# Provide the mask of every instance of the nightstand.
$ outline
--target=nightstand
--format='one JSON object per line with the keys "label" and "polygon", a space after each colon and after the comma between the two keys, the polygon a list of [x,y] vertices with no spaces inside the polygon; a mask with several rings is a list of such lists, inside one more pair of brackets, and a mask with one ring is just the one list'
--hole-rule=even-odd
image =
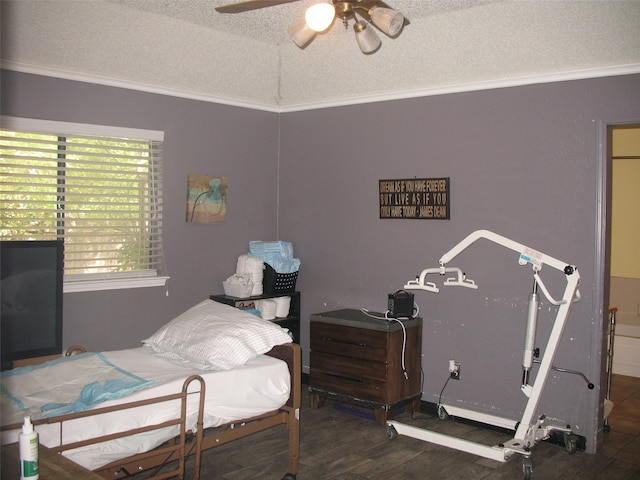
{"label": "nightstand", "polygon": [[[421,364],[422,318],[405,319],[397,321],[373,318],[359,310],[344,309],[310,315],[310,368],[309,387],[311,408],[320,408],[327,398],[337,401],[373,409],[377,421],[381,424],[392,418],[395,410],[404,405],[413,411],[419,411],[421,395]],[[370,314],[378,316],[384,314]]]}

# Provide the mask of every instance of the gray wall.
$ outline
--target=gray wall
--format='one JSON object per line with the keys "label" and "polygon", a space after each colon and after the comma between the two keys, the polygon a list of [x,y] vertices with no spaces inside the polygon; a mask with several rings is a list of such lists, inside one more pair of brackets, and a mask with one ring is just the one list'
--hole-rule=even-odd
{"label": "gray wall", "polygon": [[[170,278],[168,297],[164,288],[147,288],[66,294],[64,300],[64,345],[81,344],[92,350],[108,350],[139,346],[141,341],[177,314],[212,294],[222,293],[222,281],[235,272],[237,257],[247,252],[249,240],[276,238],[277,190],[278,115],[272,113],[236,108],[208,103],[12,72],[2,70],[2,114],[7,115],[158,130],[165,131],[164,168],[164,247]],[[212,225],[186,224],[185,219],[187,174],[225,175],[229,180],[227,223]]]}
{"label": "gray wall", "polygon": [[[165,130],[165,246],[171,277],[169,298],[162,289],[82,293],[65,296],[65,344],[82,343],[94,350],[131,347],[177,313],[220,288],[220,282],[234,271],[237,255],[244,253],[249,239],[290,239],[303,263],[297,287],[302,293],[304,366],[308,367],[308,318],[311,313],[345,307],[385,310],[387,294],[400,288],[424,268],[436,266],[439,257],[474,229],[489,229],[579,267],[583,300],[575,305],[555,364],[583,372],[600,385],[602,320],[594,290],[598,283],[598,160],[601,123],[637,116],[640,103],[640,76],[626,76],[438,96],[280,115],[4,71],[2,78],[2,114]],[[479,290],[443,289],[439,295],[416,293],[425,322],[423,344],[424,400],[434,402],[446,379],[448,358],[462,362],[462,380],[449,383],[443,398],[480,411],[519,418],[525,401],[520,391],[522,342],[527,299],[533,282],[531,268],[517,266],[517,254],[484,241],[475,245],[452,262],[480,285]],[[451,221],[379,220],[377,180],[387,178],[438,177],[451,177]],[[588,391],[580,377],[554,374],[544,396],[541,411],[563,423],[571,423],[594,451],[601,427],[597,417],[602,391]],[[187,225],[184,220],[185,184],[189,172],[229,176],[229,213],[226,225]],[[550,304],[542,302],[537,344],[543,347],[553,320]],[[551,291],[559,295],[565,279],[548,267],[541,272]]]}
{"label": "gray wall", "polygon": [[[583,300],[574,306],[555,365],[584,372],[597,386],[601,380],[602,320],[595,292],[599,267],[596,263],[598,221],[599,137],[603,122],[637,116],[640,103],[640,76],[627,76],[474,92],[285,114],[281,118],[280,237],[293,240],[303,264],[298,285],[303,294],[304,321],[311,313],[346,307],[386,311],[387,293],[398,290],[424,268],[438,266],[438,258],[475,229],[488,229],[579,267]],[[435,403],[448,375],[448,358],[462,362],[461,381],[448,383],[442,400],[481,411],[519,419],[526,399],[520,391],[522,350],[528,297],[533,285],[532,268],[518,266],[516,253],[485,241],[476,244],[449,264],[461,267],[480,289],[443,288],[438,295],[418,291],[415,295],[425,322],[423,343],[424,399]],[[451,177],[451,220],[380,220],[378,210],[378,179]],[[561,423],[569,423],[594,446],[599,435],[598,407],[602,390],[589,391],[581,377],[552,373],[540,410]],[[537,344],[543,350],[556,312],[547,301],[542,301]],[[562,296],[564,276],[546,266],[541,275],[557,298]],[[302,344],[308,366],[308,326],[304,325]]]}

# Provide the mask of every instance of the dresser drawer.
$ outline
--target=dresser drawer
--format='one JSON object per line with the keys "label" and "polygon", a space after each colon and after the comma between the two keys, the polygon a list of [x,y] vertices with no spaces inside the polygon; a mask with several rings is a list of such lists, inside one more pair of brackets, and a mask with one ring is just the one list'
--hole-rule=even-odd
{"label": "dresser drawer", "polygon": [[321,352],[311,351],[310,356],[311,365],[313,365],[312,373],[316,373],[329,374],[333,376],[348,379],[353,378],[357,379],[361,382],[365,382],[386,384],[388,375],[386,364],[374,362],[367,360],[343,357]]}
{"label": "dresser drawer", "polygon": [[387,366],[383,363],[373,362],[369,360],[358,359],[334,355],[330,353],[311,351],[310,360],[313,367],[310,373],[310,386],[314,389],[329,392],[336,394],[352,396],[370,401],[385,403],[387,392]]}
{"label": "dresser drawer", "polygon": [[317,352],[323,352],[341,356],[366,360],[379,361],[384,361],[387,357],[387,334],[384,332],[348,327],[320,322],[311,322],[310,331],[310,346],[312,351]]}
{"label": "dresser drawer", "polygon": [[333,394],[369,402],[376,402],[382,405],[388,403],[387,398],[387,389],[385,383],[373,382],[366,382],[362,379],[341,377],[325,373],[320,373],[312,372],[310,375],[310,392],[320,393],[325,392]]}

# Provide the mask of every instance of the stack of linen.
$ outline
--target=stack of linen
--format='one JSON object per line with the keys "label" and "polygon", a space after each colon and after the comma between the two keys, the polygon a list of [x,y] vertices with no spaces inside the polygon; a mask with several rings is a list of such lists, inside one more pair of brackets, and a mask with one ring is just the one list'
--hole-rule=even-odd
{"label": "stack of linen", "polygon": [[255,300],[255,307],[260,313],[261,318],[265,320],[274,320],[276,317],[277,303],[276,305],[275,299],[264,299],[260,300]]}
{"label": "stack of linen", "polygon": [[293,273],[298,271],[301,263],[299,259],[293,257],[293,246],[291,242],[281,241],[250,241],[249,246],[250,254],[259,258],[273,268],[278,273]]}
{"label": "stack of linen", "polygon": [[287,296],[279,297],[257,300],[255,302],[255,309],[259,311],[262,319],[269,320],[273,320],[277,318],[284,318],[288,317],[290,310],[291,297]]}
{"label": "stack of linen", "polygon": [[259,296],[263,294],[263,275],[264,264],[263,260],[255,256],[249,255],[242,255],[238,258],[236,272],[237,275],[245,276],[249,276],[253,284],[253,288],[250,296]]}
{"label": "stack of linen", "polygon": [[281,318],[286,318],[289,314],[291,301],[291,297],[287,296],[277,297],[273,299],[276,305],[276,317]]}

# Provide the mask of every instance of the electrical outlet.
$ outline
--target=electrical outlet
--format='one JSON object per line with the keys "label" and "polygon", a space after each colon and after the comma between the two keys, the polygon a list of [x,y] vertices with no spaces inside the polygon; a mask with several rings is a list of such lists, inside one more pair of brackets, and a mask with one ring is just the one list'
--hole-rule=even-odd
{"label": "electrical outlet", "polygon": [[449,363],[449,368],[450,378],[453,379],[458,380],[460,379],[461,369],[461,363],[454,360],[450,360]]}
{"label": "electrical outlet", "polygon": [[460,380],[461,370],[461,366],[459,362],[455,362],[455,367],[453,372],[450,372],[451,379]]}

